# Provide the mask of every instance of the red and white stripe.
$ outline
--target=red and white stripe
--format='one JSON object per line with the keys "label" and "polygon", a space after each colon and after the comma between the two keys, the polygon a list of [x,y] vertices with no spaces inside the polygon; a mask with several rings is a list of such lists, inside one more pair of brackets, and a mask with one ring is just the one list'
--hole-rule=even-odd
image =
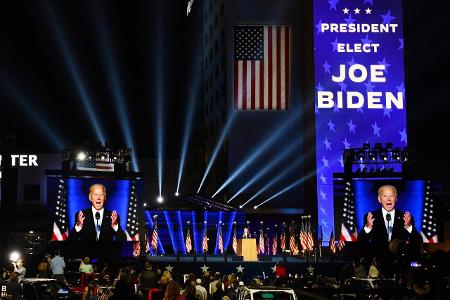
{"label": "red and white stripe", "polygon": [[234,105],[237,110],[287,110],[289,106],[290,46],[290,26],[264,26],[264,56],[263,60],[235,60],[234,65]]}
{"label": "red and white stripe", "polygon": [[56,223],[53,224],[52,241],[63,241],[67,240],[68,236],[68,231],[62,232],[60,230]]}
{"label": "red and white stripe", "polygon": [[424,243],[438,243],[438,237],[439,236],[435,235],[431,237],[427,237],[421,230],[420,234]]}
{"label": "red and white stripe", "polygon": [[356,241],[357,239],[357,235],[354,231],[354,233],[350,233],[347,229],[345,225],[342,222],[341,225],[341,231],[340,240],[347,241]]}
{"label": "red and white stripe", "polygon": [[234,230],[232,245],[233,250],[235,253],[236,255],[237,253],[237,241],[236,230]]}

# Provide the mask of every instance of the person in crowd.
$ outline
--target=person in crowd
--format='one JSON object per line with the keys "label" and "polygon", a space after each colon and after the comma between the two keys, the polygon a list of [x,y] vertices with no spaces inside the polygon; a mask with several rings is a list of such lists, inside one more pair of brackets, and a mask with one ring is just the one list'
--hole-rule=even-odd
{"label": "person in crowd", "polygon": [[223,296],[225,296],[224,285],[220,280],[216,283],[215,288],[216,286],[215,292],[211,294],[212,300],[218,300],[222,299]]}
{"label": "person in crowd", "polygon": [[17,272],[18,274],[18,281],[20,284],[25,277],[27,270],[24,265],[24,263],[23,259],[19,258],[17,261],[12,263],[14,268],[14,272]]}
{"label": "person in crowd", "polygon": [[66,281],[64,274],[64,270],[66,266],[65,262],[63,257],[60,256],[60,251],[56,250],[54,254],[54,257],[52,258],[50,263],[52,272],[53,274],[53,278],[59,281],[64,282]]}
{"label": "person in crowd", "polygon": [[91,281],[85,289],[84,294],[83,292],[82,300],[95,300],[97,299],[98,291],[98,283],[97,279],[95,279]]}
{"label": "person in crowd", "polygon": [[159,285],[164,295],[165,293],[168,285],[172,280],[173,282],[172,276],[170,272],[166,270],[167,271],[164,271],[159,281]]}
{"label": "person in crowd", "polygon": [[90,259],[88,256],[81,261],[79,268],[79,271],[82,273],[86,273],[90,274],[94,272],[92,264],[90,263]]}
{"label": "person in crowd", "polygon": [[[210,282],[209,287],[209,294],[212,295],[216,292],[217,288],[217,284],[219,281],[222,285],[222,282],[220,281],[221,277],[221,273],[220,272],[216,272],[214,275],[213,281]],[[223,291],[223,286],[222,289]]]}
{"label": "person in crowd", "polygon": [[172,280],[169,282],[168,282],[166,290],[164,296],[163,300],[185,300],[184,296],[180,295],[180,288],[176,282]]}
{"label": "person in crowd", "polygon": [[355,263],[355,267],[354,272],[356,278],[363,278],[367,277],[367,271],[365,266],[365,262],[363,258],[362,257],[357,265]]}
{"label": "person in crowd", "polygon": [[22,298],[22,289],[20,284],[19,283],[19,273],[15,272],[12,272],[6,284],[7,293],[9,298],[7,299],[16,300],[21,300]]}
{"label": "person in crowd", "polygon": [[9,279],[10,278],[10,274],[11,272],[5,268],[3,267],[1,267],[0,270],[0,280],[4,280],[5,281]]}
{"label": "person in crowd", "polygon": [[119,241],[126,241],[126,236],[120,225],[120,218],[116,210],[112,211],[104,209],[106,201],[106,189],[104,185],[100,184],[93,184],[89,190],[89,200],[92,206],[76,213],[75,218],[75,224],[69,235],[69,240],[84,241],[110,241],[114,240]]}
{"label": "person in crowd", "polygon": [[199,300],[207,300],[208,294],[206,288],[202,286],[202,281],[199,277],[197,280],[196,278],[196,298]]}
{"label": "person in crowd", "polygon": [[195,281],[191,281],[187,280],[188,283],[185,288],[182,294],[183,297],[187,300],[196,300],[196,285]]}
{"label": "person in crowd", "polygon": [[118,279],[115,283],[114,295],[113,299],[133,299],[135,295],[134,290],[133,282],[131,276],[131,274],[126,270],[124,269],[119,272],[119,277]]}
{"label": "person in crowd", "polygon": [[158,275],[152,269],[152,265],[150,261],[146,261],[144,264],[144,269],[139,276],[139,287],[144,295],[147,295],[149,289],[153,289],[158,288]]}
{"label": "person in crowd", "polygon": [[377,266],[377,262],[376,259],[373,259],[371,266],[370,266],[368,274],[369,278],[378,278],[380,277],[380,273]]}
{"label": "person in crowd", "polygon": [[38,278],[51,278],[51,264],[48,256],[46,255],[43,257],[42,258],[37,267],[38,274],[37,275]]}

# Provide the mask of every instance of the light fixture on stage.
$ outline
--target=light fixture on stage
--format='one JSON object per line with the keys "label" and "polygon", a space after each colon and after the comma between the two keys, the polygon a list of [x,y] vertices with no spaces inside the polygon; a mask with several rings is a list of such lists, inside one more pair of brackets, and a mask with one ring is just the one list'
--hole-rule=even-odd
{"label": "light fixture on stage", "polygon": [[380,154],[380,158],[383,162],[387,162],[389,158],[388,153],[387,151],[381,151]]}
{"label": "light fixture on stage", "polygon": [[162,196],[158,196],[157,198],[157,202],[159,203],[163,203],[164,202],[164,198]]}
{"label": "light fixture on stage", "polygon": [[145,201],[143,204],[144,207],[147,207],[147,203]]}
{"label": "light fixture on stage", "polygon": [[370,151],[368,155],[368,158],[370,162],[374,162],[378,159],[377,158],[376,152],[372,151]]}
{"label": "light fixture on stage", "polygon": [[180,196],[179,192],[175,192],[174,196],[175,194],[175,197],[179,197]]}
{"label": "light fixture on stage", "polygon": [[82,161],[84,161],[87,157],[85,152],[79,152],[77,156],[77,160]]}
{"label": "light fixture on stage", "polygon": [[363,143],[363,149],[365,150],[369,150],[370,148],[370,143]]}

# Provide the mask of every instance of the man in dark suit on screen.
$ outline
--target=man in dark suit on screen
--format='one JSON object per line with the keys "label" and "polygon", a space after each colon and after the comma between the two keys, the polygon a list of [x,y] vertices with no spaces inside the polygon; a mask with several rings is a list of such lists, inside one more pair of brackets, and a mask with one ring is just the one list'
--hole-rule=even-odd
{"label": "man in dark suit on screen", "polygon": [[386,264],[389,264],[393,255],[401,256],[405,259],[419,250],[420,237],[414,226],[414,220],[409,211],[404,212],[394,209],[397,202],[397,191],[395,187],[391,185],[383,185],[378,190],[378,201],[382,207],[375,211],[367,213],[364,218],[365,224],[364,228],[358,233],[358,241],[369,243],[375,250],[375,254],[379,259],[383,259]]}
{"label": "man in dark suit on screen", "polygon": [[69,240],[86,241],[122,241],[126,240],[126,236],[120,225],[120,218],[116,211],[105,210],[104,205],[106,201],[106,189],[104,185],[100,184],[93,184],[89,190],[89,199],[92,204],[90,208],[77,212],[75,216],[75,224],[69,235]]}

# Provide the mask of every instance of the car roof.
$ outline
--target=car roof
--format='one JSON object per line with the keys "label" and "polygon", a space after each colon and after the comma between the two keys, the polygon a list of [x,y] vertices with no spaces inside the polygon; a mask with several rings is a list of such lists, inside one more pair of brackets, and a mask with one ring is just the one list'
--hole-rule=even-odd
{"label": "car roof", "polygon": [[56,282],[56,279],[48,278],[24,278],[23,281],[24,282],[34,283],[47,282]]}
{"label": "car roof", "polygon": [[268,291],[290,291],[293,289],[285,287],[266,286],[249,286],[245,288],[247,288],[251,290],[255,290]]}

